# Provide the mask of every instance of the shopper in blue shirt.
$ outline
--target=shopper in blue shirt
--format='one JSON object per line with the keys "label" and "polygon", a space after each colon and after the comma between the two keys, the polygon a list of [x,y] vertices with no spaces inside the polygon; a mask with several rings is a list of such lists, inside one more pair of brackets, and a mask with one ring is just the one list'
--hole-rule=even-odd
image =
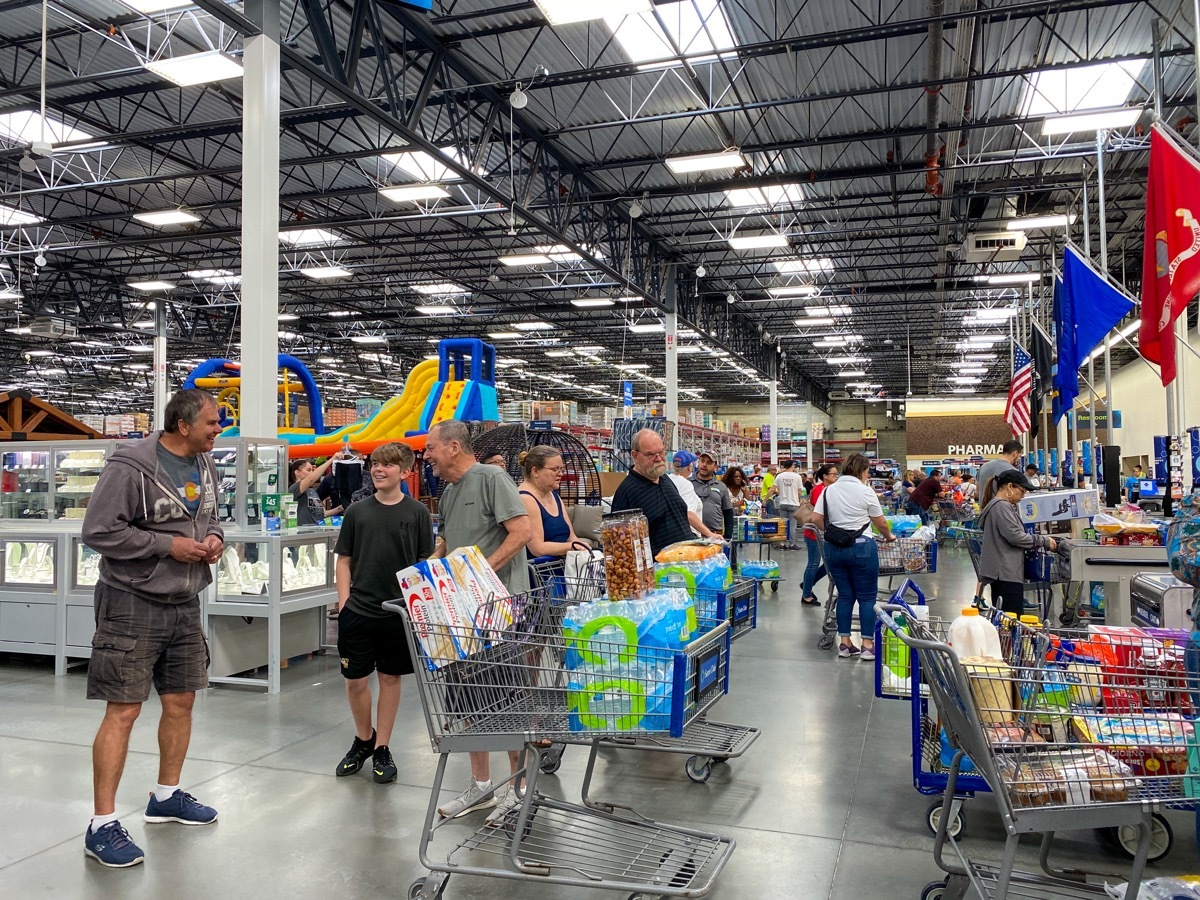
{"label": "shopper in blue shirt", "polygon": [[1129,502],[1134,504],[1138,503],[1140,496],[1140,482],[1144,478],[1141,465],[1135,465],[1133,469],[1133,474],[1125,480],[1126,495]]}

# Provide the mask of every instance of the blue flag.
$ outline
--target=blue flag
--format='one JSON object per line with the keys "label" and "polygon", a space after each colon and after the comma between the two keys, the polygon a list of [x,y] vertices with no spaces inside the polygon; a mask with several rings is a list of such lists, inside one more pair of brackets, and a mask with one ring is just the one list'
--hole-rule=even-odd
{"label": "blue flag", "polygon": [[1055,383],[1060,395],[1055,407],[1056,422],[1063,412],[1071,410],[1079,393],[1078,370],[1091,352],[1117,324],[1134,310],[1136,304],[1103,278],[1080,253],[1068,245],[1064,252],[1061,280],[1056,279],[1054,311],[1058,334],[1058,366]]}

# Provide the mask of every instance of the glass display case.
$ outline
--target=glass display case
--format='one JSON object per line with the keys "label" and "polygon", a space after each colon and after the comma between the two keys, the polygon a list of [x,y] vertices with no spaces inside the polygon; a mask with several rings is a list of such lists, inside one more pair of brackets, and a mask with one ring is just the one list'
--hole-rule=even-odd
{"label": "glass display case", "polygon": [[54,506],[56,519],[83,519],[87,504],[114,445],[105,442],[99,445],[90,442],[86,445],[67,449],[57,449],[53,451],[54,476]]}
{"label": "glass display case", "polygon": [[83,543],[81,539],[76,538],[73,542],[75,563],[73,573],[72,588],[89,590],[95,587],[99,579],[99,567],[101,555],[90,547]]}
{"label": "glass display case", "polygon": [[18,445],[9,443],[0,456],[0,519],[49,519],[51,505],[51,470],[50,465],[51,453],[44,449],[31,450],[15,449]]}
{"label": "glass display case", "polygon": [[29,586],[53,591],[57,585],[56,560],[57,540],[53,538],[36,540],[30,539],[24,540],[0,539],[0,551],[3,555],[2,581],[4,586]]}
{"label": "glass display case", "polygon": [[[241,541],[227,544],[217,567],[218,595],[259,596],[267,593],[271,582],[272,546],[268,539],[258,541]],[[299,542],[302,532],[295,535],[289,534],[284,538],[288,545],[284,547],[279,560],[280,574],[278,580],[281,595],[286,595],[314,588],[326,588],[332,585],[331,576],[332,549],[326,534],[308,542]]]}
{"label": "glass display case", "polygon": [[285,442],[240,437],[218,439],[212,452],[218,479],[218,510],[221,521],[251,528],[261,523],[259,496],[263,494],[279,494],[286,491],[287,448]]}

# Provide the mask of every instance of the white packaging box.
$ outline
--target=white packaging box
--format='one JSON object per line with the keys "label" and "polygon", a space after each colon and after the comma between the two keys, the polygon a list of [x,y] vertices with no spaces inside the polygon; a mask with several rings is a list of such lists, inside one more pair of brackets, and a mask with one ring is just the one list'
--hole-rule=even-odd
{"label": "white packaging box", "polygon": [[1032,523],[1067,520],[1093,517],[1099,514],[1101,510],[1098,490],[1062,490],[1049,492],[1036,492],[1027,494],[1018,505],[1019,513],[1023,522]]}

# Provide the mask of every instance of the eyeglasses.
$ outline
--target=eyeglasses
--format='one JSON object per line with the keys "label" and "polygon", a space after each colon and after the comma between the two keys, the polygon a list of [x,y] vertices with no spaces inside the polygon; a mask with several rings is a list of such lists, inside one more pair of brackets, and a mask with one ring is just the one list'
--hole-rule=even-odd
{"label": "eyeglasses", "polygon": [[641,451],[633,451],[638,455],[653,459],[660,459],[665,458],[665,450],[652,453]]}
{"label": "eyeglasses", "polygon": [[556,474],[560,474],[565,471],[565,467],[561,466],[556,467],[543,467],[544,471],[548,471]]}

